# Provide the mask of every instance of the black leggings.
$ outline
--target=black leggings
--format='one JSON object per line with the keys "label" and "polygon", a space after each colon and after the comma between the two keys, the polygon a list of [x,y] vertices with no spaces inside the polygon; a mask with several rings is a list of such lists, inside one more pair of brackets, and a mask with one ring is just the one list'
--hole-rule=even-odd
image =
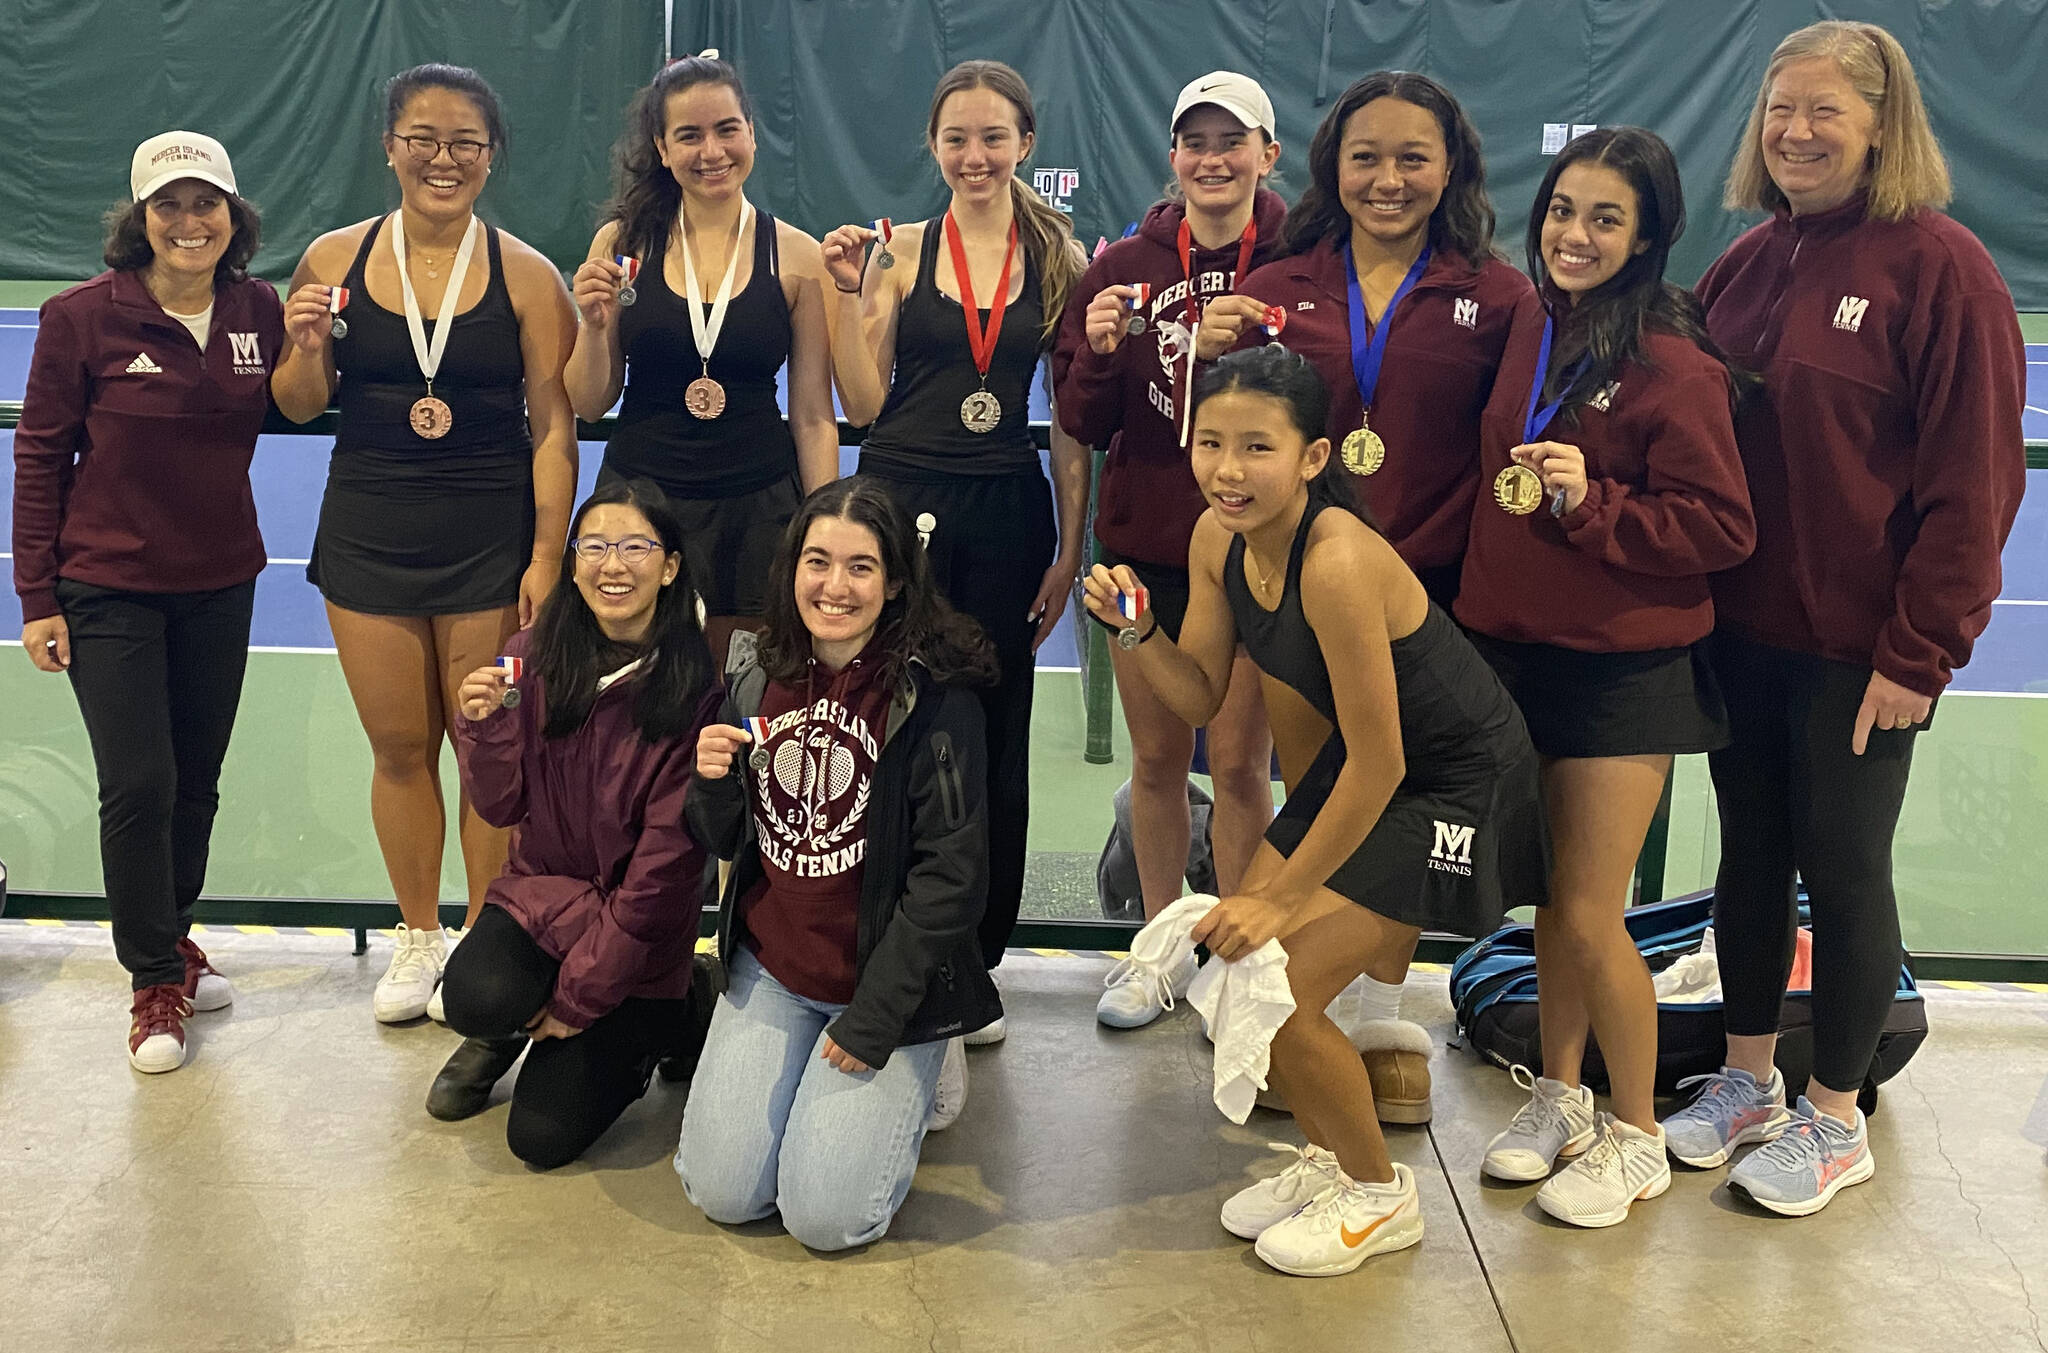
{"label": "black leggings", "polygon": [[1909,775],[1915,730],[1872,730],[1864,756],[1851,753],[1850,734],[1870,676],[1870,668],[1757,645],[1721,632],[1712,640],[1713,663],[1728,705],[1732,742],[1710,756],[1722,835],[1714,915],[1727,1033],[1733,1036],[1775,1035],[1796,939],[1795,873],[1808,889],[1813,937],[1813,1075],[1821,1085],[1845,1093],[1862,1088],[1896,992],[1903,951],[1892,877],[1892,842]]}
{"label": "black leggings", "polygon": [[[553,1169],[579,1158],[645,1090],[655,1063],[680,1043],[687,1023],[687,1001],[628,998],[574,1038],[541,1040],[530,1047],[515,1086],[507,1128],[508,1145],[516,1157],[541,1169]],[[487,905],[448,962],[442,995],[449,1026],[467,1037],[499,1039],[518,1034],[549,1000],[561,964],[543,951],[509,913],[496,904]]]}
{"label": "black leggings", "polygon": [[1035,673],[1032,642],[1037,626],[1026,618],[1058,546],[1051,495],[1045,476],[1035,471],[1010,476],[932,475],[898,477],[897,471],[878,472],[864,463],[863,471],[887,478],[892,495],[913,523],[924,513],[934,520],[925,546],[935,581],[954,607],[978,621],[994,646],[1001,670],[998,684],[978,690],[985,718],[989,880],[988,902],[978,933],[985,963],[991,970],[1000,964],[1020,911],[1025,873],[1029,811],[1031,723]]}
{"label": "black leggings", "polygon": [[72,645],[69,677],[89,735],[97,773],[103,875],[117,959],[130,972],[133,990],[184,981],[184,963],[175,946],[186,934],[204,881],[218,799],[218,783],[238,706],[246,667],[255,582],[199,593],[152,594],[118,591],[60,579],[55,590]]}

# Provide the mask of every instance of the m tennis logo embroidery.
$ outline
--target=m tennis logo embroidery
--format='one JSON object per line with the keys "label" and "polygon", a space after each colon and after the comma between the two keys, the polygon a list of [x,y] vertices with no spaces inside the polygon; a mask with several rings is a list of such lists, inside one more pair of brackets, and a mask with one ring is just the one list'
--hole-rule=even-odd
{"label": "m tennis logo embroidery", "polygon": [[229,332],[231,360],[237,374],[263,374],[264,367],[256,333]]}
{"label": "m tennis logo embroidery", "polygon": [[1453,323],[1469,329],[1476,329],[1478,314],[1478,306],[1476,300],[1468,299],[1456,299],[1453,303]]}
{"label": "m tennis logo embroidery", "polygon": [[1450,823],[1434,819],[1435,840],[1430,855],[1430,868],[1469,876],[1471,872],[1471,853],[1475,835],[1475,826]]}
{"label": "m tennis logo embroidery", "polygon": [[146,353],[140,353],[125,369],[126,374],[161,374],[162,368]]}
{"label": "m tennis logo embroidery", "polygon": [[1836,329],[1854,333],[1859,331],[1869,305],[1869,299],[1845,295],[1840,299],[1832,324]]}

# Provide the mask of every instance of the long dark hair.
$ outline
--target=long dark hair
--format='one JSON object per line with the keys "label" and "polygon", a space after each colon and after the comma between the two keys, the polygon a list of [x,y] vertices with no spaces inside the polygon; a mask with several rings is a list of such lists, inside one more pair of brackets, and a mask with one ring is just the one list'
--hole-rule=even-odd
{"label": "long dark hair", "polygon": [[[155,255],[148,240],[145,221],[147,199],[114,204],[104,215],[103,262],[114,271],[134,271],[148,267]],[[225,200],[233,228],[229,244],[215,267],[214,287],[247,281],[249,264],[260,247],[261,219],[256,205],[234,193],[218,189]]]}
{"label": "long dark hair", "polygon": [[[1039,274],[1042,318],[1040,348],[1050,348],[1071,291],[1084,270],[1075,256],[1073,229],[1068,217],[1043,199],[1027,182],[1013,174],[1010,188],[1018,238]],[[954,93],[986,87],[1012,105],[1020,135],[1035,135],[1035,109],[1028,85],[1014,68],[995,60],[969,60],[958,63],[943,76],[934,90],[928,114],[926,145],[935,150],[943,102]]]}
{"label": "long dark hair", "polygon": [[1416,72],[1380,71],[1357,80],[1345,90],[1315,131],[1308,152],[1310,182],[1286,219],[1282,247],[1288,255],[1303,253],[1325,242],[1347,240],[1352,223],[1339,195],[1337,161],[1345,124],[1359,109],[1376,100],[1390,97],[1422,107],[1436,118],[1449,157],[1447,187],[1429,220],[1429,242],[1436,253],[1456,255],[1476,270],[1493,252],[1495,213],[1487,193],[1479,133],[1453,95],[1438,81]]}
{"label": "long dark hair", "polygon": [[912,657],[919,659],[939,684],[992,685],[998,673],[994,651],[977,622],[953,609],[933,580],[925,552],[907,518],[880,480],[859,474],[823,485],[806,499],[788,525],[771,570],[769,593],[759,647],[760,663],[770,679],[789,684],[804,676],[813,655],[812,639],[797,613],[793,578],[813,521],[836,517],[867,528],[877,540],[885,583],[901,587],[882,607],[875,634],[884,680],[899,681]]}
{"label": "long dark hair", "polygon": [[406,104],[416,94],[426,89],[439,88],[463,95],[475,103],[483,117],[494,159],[508,144],[508,131],[502,104],[491,85],[476,70],[447,63],[431,62],[415,66],[390,77],[384,88],[384,136],[393,136]]}
{"label": "long dark hair", "polygon": [[[660,592],[648,633],[637,648],[607,638],[577,586],[575,551],[565,542],[561,575],[541,608],[533,630],[532,657],[547,696],[546,737],[562,737],[575,733],[586,721],[597,698],[599,678],[637,657],[644,663],[634,676],[634,721],[648,743],[687,735],[714,670],[711,654],[701,630],[686,570]],[[684,535],[675,513],[659,489],[646,480],[617,480],[601,485],[574,513],[568,539],[573,542],[590,511],[605,504],[631,507],[644,516],[667,553],[681,555]]]}
{"label": "long dark hair", "polygon": [[[1544,387],[1545,400],[1566,394],[1564,413],[1572,414],[1612,382],[1623,364],[1647,362],[1642,343],[1645,325],[1654,324],[1691,341],[1730,370],[1732,400],[1738,399],[1752,378],[1729,362],[1706,332],[1698,303],[1690,293],[1664,279],[1669,252],[1685,230],[1686,216],[1680,173],[1671,149],[1657,134],[1637,126],[1600,128],[1574,139],[1555,157],[1537,191],[1529,213],[1526,242],[1527,267],[1556,320],[1558,330]],[[1552,283],[1542,256],[1541,236],[1556,183],[1567,168],[1584,163],[1600,164],[1621,176],[1637,194],[1636,238],[1648,247],[1631,257],[1614,276],[1570,306]],[[1582,357],[1587,363],[1566,390],[1564,381]]]}
{"label": "long dark hair", "polygon": [[[1197,377],[1193,398],[1196,407],[1214,396],[1238,391],[1263,395],[1280,402],[1305,443],[1328,436],[1329,392],[1314,366],[1304,357],[1276,342],[1229,353]],[[1380,526],[1356,493],[1334,447],[1324,469],[1307,485],[1311,502],[1348,511],[1377,532]]]}
{"label": "long dark hair", "polygon": [[658,72],[654,80],[637,92],[627,109],[624,129],[613,149],[613,195],[600,211],[600,224],[617,221],[616,252],[651,260],[664,254],[678,221],[683,190],[657,152],[656,145],[665,139],[668,97],[701,84],[721,84],[733,90],[743,119],[751,126],[754,121],[753,108],[735,67],[720,58],[694,55],[671,61]]}

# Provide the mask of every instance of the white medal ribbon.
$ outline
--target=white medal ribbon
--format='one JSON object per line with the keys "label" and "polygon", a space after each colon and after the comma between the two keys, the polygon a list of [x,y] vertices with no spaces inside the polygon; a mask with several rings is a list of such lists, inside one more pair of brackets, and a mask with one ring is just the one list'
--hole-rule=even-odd
{"label": "white medal ribbon", "polygon": [[407,271],[406,246],[402,210],[393,214],[391,221],[391,241],[401,283],[405,317],[416,358],[431,395],[431,386],[446,349],[452,327],[451,322],[481,228],[481,222],[474,217],[455,256],[450,276],[436,318],[436,330],[430,347],[425,335],[421,309]]}
{"label": "white medal ribbon", "polygon": [[707,375],[709,358],[714,350],[724,324],[736,274],[740,244],[753,211],[751,203],[742,198],[742,205],[725,274],[707,321],[700,308],[704,293],[696,271],[689,243],[688,229],[679,212],[679,231],[686,276],[691,294],[685,300],[695,345]]}

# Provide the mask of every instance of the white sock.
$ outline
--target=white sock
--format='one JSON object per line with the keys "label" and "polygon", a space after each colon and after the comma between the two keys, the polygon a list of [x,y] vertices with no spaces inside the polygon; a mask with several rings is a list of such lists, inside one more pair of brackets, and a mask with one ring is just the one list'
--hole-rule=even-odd
{"label": "white sock", "polygon": [[1400,1017],[1401,985],[1382,983],[1366,974],[1362,974],[1332,1002],[1333,1007],[1348,1006],[1347,1015],[1358,1023],[1382,1019],[1392,1020]]}

